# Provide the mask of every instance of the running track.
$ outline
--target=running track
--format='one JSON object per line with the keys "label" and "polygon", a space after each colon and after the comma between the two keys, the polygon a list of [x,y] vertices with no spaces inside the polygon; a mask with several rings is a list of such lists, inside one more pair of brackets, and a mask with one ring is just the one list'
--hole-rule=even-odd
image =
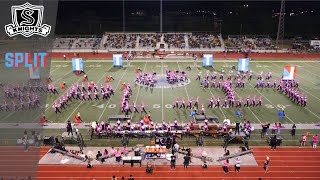
{"label": "running track", "polygon": [[[207,169],[203,169],[197,166],[191,166],[185,171],[182,166],[178,166],[176,170],[170,170],[170,167],[166,166],[156,166],[153,174],[151,175],[145,173],[145,167],[114,166],[96,165],[91,169],[78,165],[44,165],[34,166],[30,165],[30,162],[34,161],[34,155],[40,158],[46,153],[49,148],[47,147],[41,147],[39,156],[39,150],[32,149],[27,152],[23,152],[22,148],[21,147],[13,149],[15,150],[5,151],[1,150],[1,160],[0,174],[5,174],[6,178],[16,175],[28,177],[30,174],[37,177],[37,179],[65,179],[69,180],[100,179],[111,179],[111,176],[116,175],[118,178],[124,176],[127,178],[131,173],[135,178],[136,180],[167,179],[181,179],[185,180],[208,179],[257,179],[260,177],[263,179],[320,179],[320,149],[292,147],[278,147],[277,151],[272,151],[267,147],[252,147],[255,157],[258,162],[259,166],[242,166],[240,174],[234,173],[234,167],[229,167],[230,171],[229,174],[224,175],[222,168],[217,166],[212,166]],[[265,174],[262,167],[267,154],[270,158],[269,173]],[[16,155],[12,156],[14,151]]]}

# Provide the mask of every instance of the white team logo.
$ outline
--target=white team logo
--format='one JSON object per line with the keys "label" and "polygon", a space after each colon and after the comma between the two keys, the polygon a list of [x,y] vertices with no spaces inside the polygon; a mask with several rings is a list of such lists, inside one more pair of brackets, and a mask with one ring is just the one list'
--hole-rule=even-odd
{"label": "white team logo", "polygon": [[28,2],[24,4],[19,6],[13,6],[11,7],[12,19],[12,24],[5,25],[5,30],[7,34],[11,37],[15,36],[20,34],[26,37],[29,37],[36,34],[45,37],[50,34],[51,28],[51,26],[46,24],[42,24],[43,16],[44,6],[41,6],[33,5]]}

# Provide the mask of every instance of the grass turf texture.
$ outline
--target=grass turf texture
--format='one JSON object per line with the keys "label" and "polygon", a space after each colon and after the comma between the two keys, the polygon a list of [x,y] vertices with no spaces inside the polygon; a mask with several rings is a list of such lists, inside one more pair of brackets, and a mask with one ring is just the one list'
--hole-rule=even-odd
{"label": "grass turf texture", "polygon": [[[65,90],[59,89],[59,95],[48,94],[46,104],[42,105],[47,118],[51,122],[65,122],[69,120],[73,121],[73,115],[80,111],[82,119],[86,122],[90,122],[98,120],[102,120],[106,121],[109,115],[121,114],[120,107],[120,103],[122,92],[120,89],[120,82],[131,83],[133,92],[129,102],[136,101],[139,105],[142,100],[145,104],[146,110],[151,112],[152,121],[160,123],[163,119],[167,122],[172,122],[175,118],[181,123],[185,124],[194,118],[187,116],[190,114],[190,110],[181,109],[179,110],[171,108],[173,104],[175,97],[185,97],[187,103],[188,98],[200,96],[200,104],[207,106],[209,99],[212,95],[221,97],[221,103],[225,96],[221,89],[204,89],[199,85],[199,81],[195,81],[196,74],[201,70],[203,74],[208,70],[213,71],[213,69],[200,67],[187,71],[188,75],[192,82],[188,85],[172,89],[170,88],[153,88],[140,87],[133,82],[135,78],[135,70],[138,66],[145,72],[152,72],[153,70],[159,74],[165,74],[166,68],[173,70],[178,69],[185,70],[188,64],[192,65],[192,62],[183,62],[183,60],[174,62],[170,62],[155,60],[149,60],[144,62],[132,62],[130,67],[119,68],[113,67],[111,62],[106,62],[100,61],[94,62],[86,61],[83,66],[90,80],[94,81],[99,87],[101,82],[105,86],[105,77],[110,74],[116,79],[109,83],[114,87],[115,95],[108,100],[88,101],[73,100],[73,102],[68,104],[67,108],[62,110],[61,114],[55,114],[51,106],[54,100],[61,96],[73,83],[79,82],[80,87],[82,80],[82,76],[77,76],[72,73],[71,68],[71,62],[52,62],[51,65],[50,75],[56,86],[65,81],[68,86]],[[236,101],[240,95],[244,100],[246,96],[263,96],[263,107],[242,108],[244,117],[240,119],[235,116],[235,108],[220,108],[206,109],[206,114],[214,114],[218,116],[221,121],[226,118],[230,119],[233,122],[245,119],[249,120],[253,123],[278,122],[277,109],[285,107],[286,117],[281,123],[316,123],[320,122],[320,112],[319,108],[320,102],[320,76],[317,72],[320,67],[319,62],[304,62],[299,62],[250,62],[249,68],[254,71],[253,81],[249,82],[247,81],[244,89],[235,89],[236,95]],[[272,84],[275,77],[279,80],[285,65],[297,65],[297,77],[301,79],[299,89],[308,96],[308,104],[306,108],[300,107],[295,104],[284,95],[272,89],[255,89],[256,79],[257,73],[261,71],[266,72],[271,71],[273,76],[271,82]],[[222,62],[216,59],[214,62],[214,69],[219,72],[223,67],[227,73],[232,64],[238,65],[236,62]],[[2,113],[0,122],[10,122],[10,117],[7,113]],[[132,115],[133,122],[138,121],[142,118],[141,113]],[[38,122],[39,118],[35,117],[34,122]]]}

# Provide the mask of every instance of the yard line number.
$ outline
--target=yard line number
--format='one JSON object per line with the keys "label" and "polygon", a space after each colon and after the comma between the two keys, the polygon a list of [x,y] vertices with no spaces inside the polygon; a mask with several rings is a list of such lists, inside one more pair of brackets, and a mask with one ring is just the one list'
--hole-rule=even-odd
{"label": "yard line number", "polygon": [[[276,107],[280,109],[284,109],[289,106],[291,105],[289,105],[277,104]],[[265,107],[269,109],[271,109],[275,108],[274,105],[269,104],[265,104]]]}
{"label": "yard line number", "polygon": [[[153,104],[151,107],[154,109],[158,109],[162,108],[161,104]],[[99,105],[92,105],[92,106],[97,108],[102,109],[105,107],[105,104],[101,104]],[[116,104],[111,104],[107,106],[109,107],[108,108],[110,109],[114,109],[118,107]],[[165,104],[164,107],[168,109],[172,109],[173,107],[173,105],[171,104]],[[229,108],[229,106],[225,107],[221,107],[224,108]],[[270,107],[268,108],[274,108],[272,107],[274,106]],[[278,107],[280,108],[279,105]]]}

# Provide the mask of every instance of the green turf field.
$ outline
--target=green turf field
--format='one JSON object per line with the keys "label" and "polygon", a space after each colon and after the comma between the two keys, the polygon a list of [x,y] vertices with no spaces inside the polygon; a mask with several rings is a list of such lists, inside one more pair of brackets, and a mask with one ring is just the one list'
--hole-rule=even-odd
{"label": "green turf field", "polygon": [[[185,60],[176,61],[172,60],[169,63],[166,59],[161,61],[157,60],[137,61],[132,62],[130,67],[118,68],[113,67],[111,61],[86,61],[84,67],[89,79],[97,83],[99,88],[101,83],[105,84],[105,77],[110,74],[116,79],[110,82],[115,91],[115,95],[108,100],[90,101],[81,101],[73,100],[73,102],[68,104],[67,109],[63,109],[61,114],[55,114],[52,108],[53,101],[62,95],[65,90],[59,89],[59,95],[48,94],[46,104],[42,106],[49,122],[65,122],[69,120],[73,121],[73,115],[80,111],[82,119],[86,122],[90,122],[98,120],[107,120],[108,115],[112,115],[121,114],[120,107],[120,100],[122,93],[120,90],[120,83],[124,82],[132,84],[133,93],[129,102],[136,101],[139,103],[144,100],[146,110],[151,112],[152,119],[156,122],[166,121],[171,123],[175,118],[182,123],[186,123],[194,118],[188,116],[191,110],[179,109],[172,109],[172,107],[175,97],[183,97],[187,98],[200,96],[200,104],[207,106],[210,96],[221,96],[222,100],[225,96],[221,89],[204,89],[199,85],[199,81],[195,81],[196,74],[200,71],[204,74],[207,70],[214,71],[212,70],[220,71],[223,67],[227,73],[232,64],[237,64],[234,59],[227,62],[220,60],[214,60],[214,69],[200,67],[194,68],[188,72],[188,76],[191,80],[191,84],[173,89],[169,88],[151,88],[141,87],[134,84],[135,74],[135,69],[139,67],[146,72],[152,72],[153,70],[164,75],[166,68],[171,69],[186,69],[188,64],[194,64]],[[250,70],[254,71],[253,80],[245,85],[245,89],[235,89],[237,102],[238,96],[242,96],[244,100],[246,96],[250,95],[263,96],[263,106],[259,107],[241,108],[245,118],[255,123],[274,122],[278,122],[277,109],[281,108],[285,108],[286,116],[282,123],[315,123],[320,122],[320,75],[318,71],[320,68],[320,62],[304,62],[297,60],[293,61],[283,60],[279,62],[273,61],[267,62],[262,59],[256,59],[250,63]],[[273,76],[272,83],[274,78],[279,80],[285,65],[297,65],[297,77],[301,79],[299,89],[308,96],[308,104],[305,108],[298,106],[292,102],[285,96],[272,89],[257,89],[253,88],[256,83],[256,73],[271,71]],[[52,62],[50,71],[51,77],[57,87],[63,80],[69,85],[66,89],[73,83],[79,82],[79,86],[81,86],[82,76],[77,76],[72,73],[71,68],[71,62],[56,61]],[[235,108],[215,108],[213,109],[206,109],[206,114],[214,114],[218,116],[220,121],[228,117],[232,122],[239,120],[235,114]],[[141,113],[132,115],[133,121],[137,121],[141,119]],[[0,122],[8,122],[10,116],[3,114],[5,118],[1,118]],[[35,117],[33,122],[38,122],[39,118]]]}

